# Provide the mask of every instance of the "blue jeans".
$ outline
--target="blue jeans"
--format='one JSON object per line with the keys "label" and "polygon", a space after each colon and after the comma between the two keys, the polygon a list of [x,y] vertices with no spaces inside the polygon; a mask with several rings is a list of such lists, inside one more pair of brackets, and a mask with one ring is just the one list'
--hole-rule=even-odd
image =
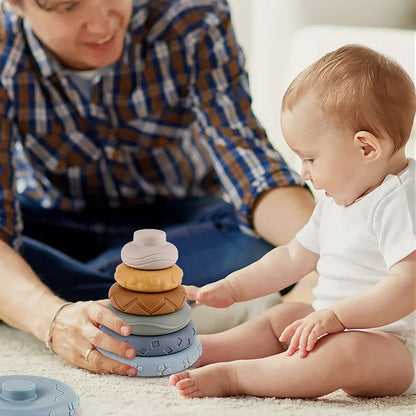
{"label": "blue jeans", "polygon": [[231,272],[257,260],[273,247],[267,242],[242,233],[238,227],[236,216],[233,207],[218,198],[207,197],[170,201],[159,201],[151,205],[120,210],[100,210],[78,214],[35,209],[23,203],[24,232],[22,254],[44,283],[60,296],[69,301],[101,299],[108,297],[108,289],[115,281],[113,276],[116,266],[121,263],[120,252],[123,245],[132,240],[134,230],[142,228],[160,228],[166,231],[167,239],[177,247],[179,252],[178,264],[184,271],[183,284],[193,284],[199,286],[221,279]]}

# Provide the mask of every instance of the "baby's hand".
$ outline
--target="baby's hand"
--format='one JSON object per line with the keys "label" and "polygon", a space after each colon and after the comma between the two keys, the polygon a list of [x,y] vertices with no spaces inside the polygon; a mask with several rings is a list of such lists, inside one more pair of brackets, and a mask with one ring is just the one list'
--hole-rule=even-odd
{"label": "baby's hand", "polygon": [[287,351],[287,355],[293,355],[298,348],[300,355],[303,359],[313,349],[319,337],[325,334],[335,333],[344,331],[344,327],[334,312],[330,308],[313,312],[301,319],[297,320],[288,326],[282,333],[278,341],[284,342],[292,337],[290,344]]}
{"label": "baby's hand", "polygon": [[201,288],[194,286],[184,286],[188,299],[194,301],[199,305],[204,305],[213,307],[222,308],[227,307],[231,305],[236,301],[233,296],[232,288],[230,284],[225,278],[220,281],[205,285]]}

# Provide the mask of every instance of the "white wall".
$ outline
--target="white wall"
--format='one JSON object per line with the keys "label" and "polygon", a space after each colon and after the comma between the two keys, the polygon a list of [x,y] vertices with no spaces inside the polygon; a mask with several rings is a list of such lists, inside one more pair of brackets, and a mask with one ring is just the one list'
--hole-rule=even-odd
{"label": "white wall", "polygon": [[[297,73],[324,53],[346,43],[362,43],[388,54],[400,62],[415,80],[415,37],[410,29],[416,30],[416,0],[229,0],[237,37],[245,52],[253,98],[253,106],[257,116],[265,127],[272,142],[291,163],[296,163],[293,155],[284,142],[280,129],[279,114],[281,98],[289,82]],[[334,28],[329,28],[326,37],[324,31],[314,39],[307,39],[309,25],[330,25],[349,26],[346,31],[340,28],[340,36]],[[398,37],[389,42],[377,28],[406,28],[405,37]],[[416,155],[414,140],[409,147],[412,154]],[[373,31],[364,27],[374,27]]]}

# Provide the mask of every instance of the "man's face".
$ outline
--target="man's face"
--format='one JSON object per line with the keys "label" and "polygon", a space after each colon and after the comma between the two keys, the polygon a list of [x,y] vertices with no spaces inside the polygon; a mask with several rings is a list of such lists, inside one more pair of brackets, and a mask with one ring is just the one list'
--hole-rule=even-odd
{"label": "man's face", "polygon": [[34,0],[23,0],[22,7],[17,8],[12,6],[23,18],[27,19],[33,31],[45,47],[55,54],[65,67],[77,70],[82,70],[103,67],[113,63],[118,60],[122,53],[125,31],[130,21],[132,10],[132,0],[45,0],[42,4],[44,8],[39,7]]}

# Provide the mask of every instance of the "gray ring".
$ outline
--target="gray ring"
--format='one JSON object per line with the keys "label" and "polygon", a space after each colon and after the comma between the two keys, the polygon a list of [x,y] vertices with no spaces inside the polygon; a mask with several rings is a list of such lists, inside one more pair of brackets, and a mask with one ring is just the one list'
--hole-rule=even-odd
{"label": "gray ring", "polygon": [[175,332],[185,327],[191,321],[191,308],[186,302],[183,307],[177,311],[168,314],[148,316],[138,315],[134,315],[122,312],[113,307],[111,304],[106,307],[114,313],[130,326],[132,330],[131,334],[138,335],[154,336],[168,334],[172,332]]}
{"label": "gray ring", "polygon": [[100,329],[104,332],[119,340],[129,344],[136,350],[136,356],[145,357],[169,355],[183,350],[189,347],[194,341],[196,334],[196,329],[194,324],[191,320],[185,327],[178,331],[168,334],[157,336],[143,336],[137,335],[123,336],[118,334],[104,326],[100,326]]}

